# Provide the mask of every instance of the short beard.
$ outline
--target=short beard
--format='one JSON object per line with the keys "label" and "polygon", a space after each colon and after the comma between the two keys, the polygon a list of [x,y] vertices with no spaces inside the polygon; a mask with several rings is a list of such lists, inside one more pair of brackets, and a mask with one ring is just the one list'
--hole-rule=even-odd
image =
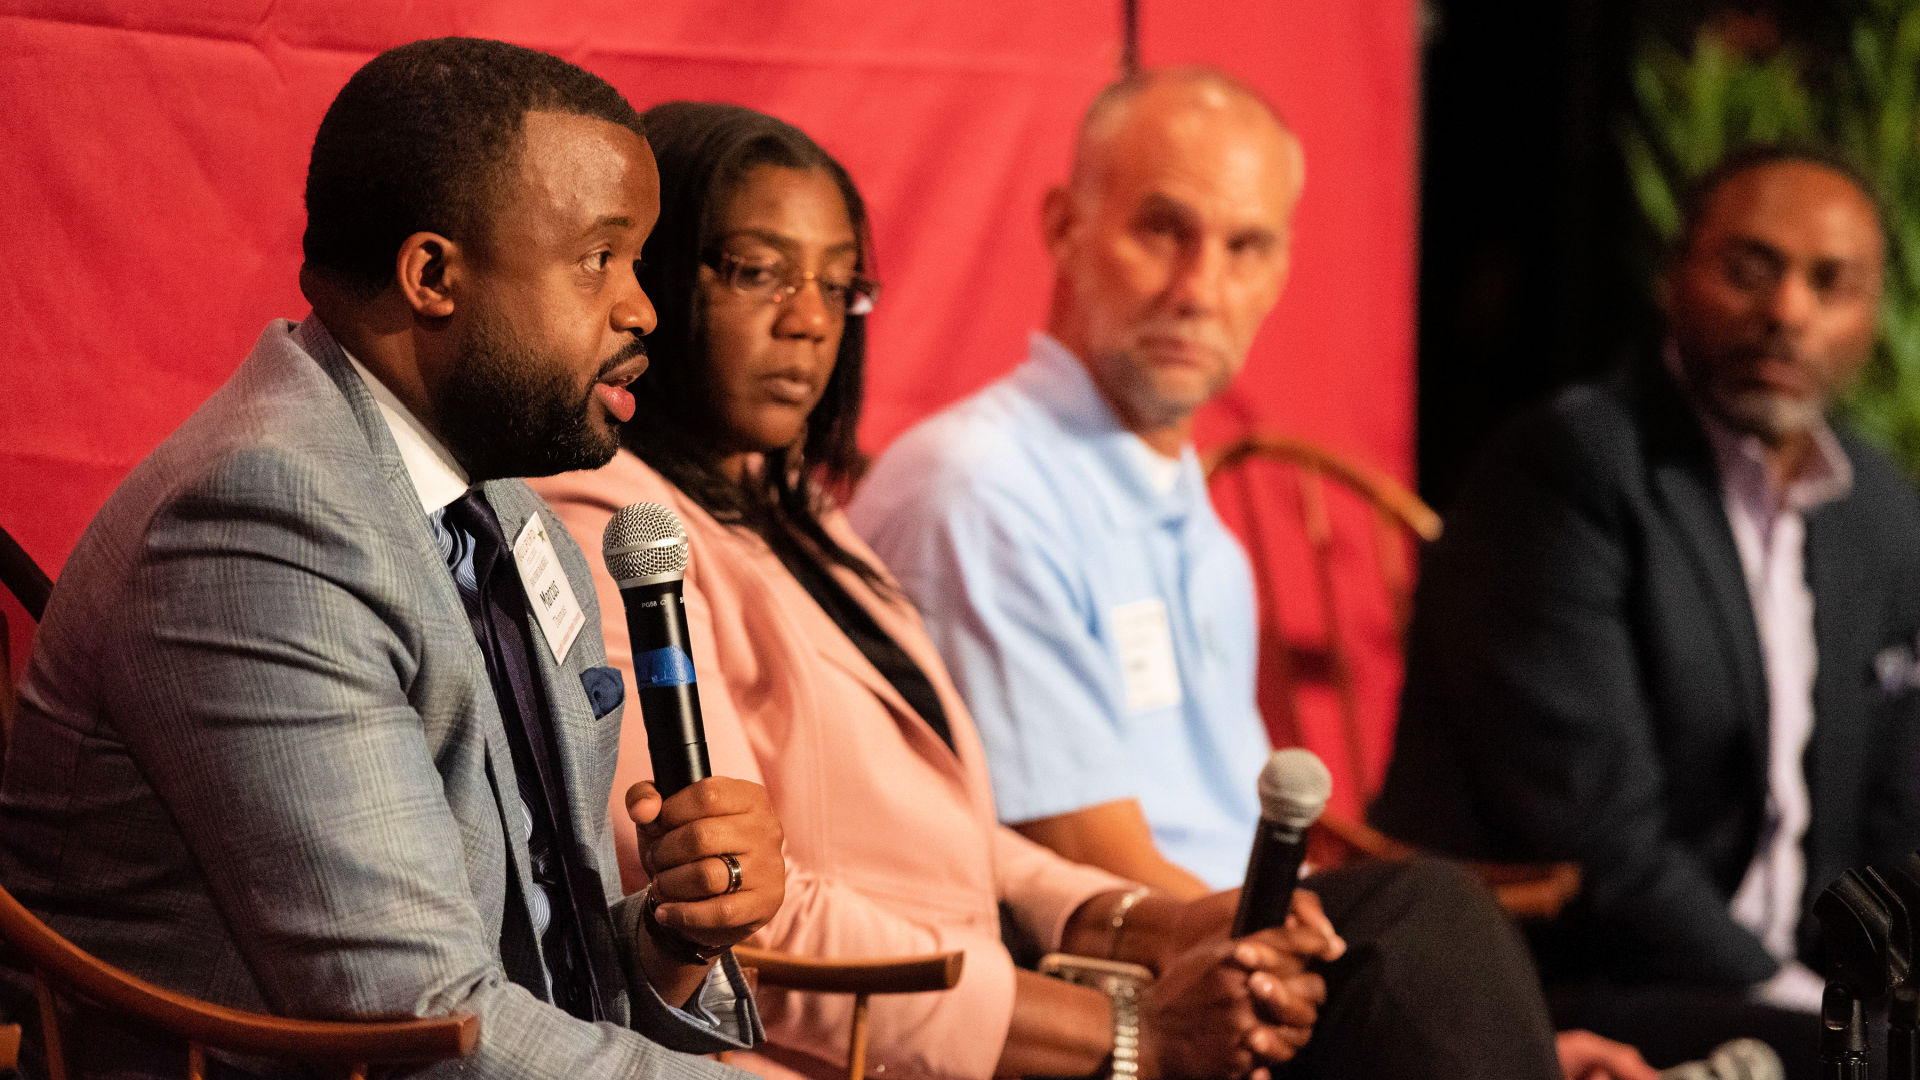
{"label": "short beard", "polygon": [[1096,360],[1104,369],[1112,391],[1118,395],[1131,415],[1122,417],[1123,422],[1142,425],[1147,430],[1175,426],[1188,420],[1203,406],[1225,389],[1232,379],[1223,372],[1209,372],[1205,383],[1197,397],[1171,396],[1164,392],[1145,361],[1124,348],[1113,350]]}
{"label": "short beard", "polygon": [[[598,425],[593,418],[593,383],[577,393],[562,365],[547,363],[489,312],[479,315],[461,343],[458,364],[434,405],[447,447],[475,482],[512,477],[536,477],[603,466],[620,446],[617,425]],[[600,375],[643,351],[639,339],[601,365]]]}
{"label": "short beard", "polygon": [[1687,352],[1683,344],[1680,356],[1680,373],[1698,404],[1720,421],[1736,431],[1756,437],[1769,446],[1777,446],[1816,428],[1824,417],[1828,399],[1826,386],[1810,398],[1787,397],[1755,388],[1729,385],[1718,377],[1719,372],[1739,368],[1740,364],[1723,356],[1700,359],[1702,352]]}
{"label": "short beard", "polygon": [[1759,392],[1708,395],[1709,407],[1725,422],[1736,429],[1755,436],[1768,445],[1776,445],[1815,428],[1824,414],[1824,402],[1821,398],[1803,399],[1783,398]]}

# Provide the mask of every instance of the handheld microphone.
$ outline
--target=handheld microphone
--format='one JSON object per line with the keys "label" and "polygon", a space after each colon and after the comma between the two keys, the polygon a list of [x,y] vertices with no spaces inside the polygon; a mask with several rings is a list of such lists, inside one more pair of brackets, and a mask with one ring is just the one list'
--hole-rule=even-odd
{"label": "handheld microphone", "polygon": [[1323,811],[1332,789],[1332,775],[1314,753],[1300,747],[1275,750],[1260,775],[1257,789],[1262,809],[1231,933],[1235,938],[1285,923],[1305,852],[1306,832]]}
{"label": "handheld microphone", "polygon": [[626,613],[636,690],[648,740],[654,782],[664,799],[711,774],[684,609],[683,585],[689,552],[683,525],[673,512],[657,504],[641,502],[626,506],[613,515],[603,534],[603,558],[610,574],[620,589]]}
{"label": "handheld microphone", "polygon": [[1704,1060],[1683,1063],[1660,1071],[1661,1080],[1784,1080],[1785,1070],[1782,1061],[1770,1045],[1754,1038],[1740,1038],[1721,1044]]}

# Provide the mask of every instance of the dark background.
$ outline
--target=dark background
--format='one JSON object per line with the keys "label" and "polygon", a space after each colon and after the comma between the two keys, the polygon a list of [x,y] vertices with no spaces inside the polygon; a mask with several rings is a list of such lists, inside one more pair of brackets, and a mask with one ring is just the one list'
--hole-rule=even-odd
{"label": "dark background", "polygon": [[1646,283],[1660,253],[1634,205],[1618,149],[1618,131],[1634,119],[1629,77],[1633,46],[1653,34],[1686,46],[1707,19],[1736,17],[1773,27],[1818,65],[1842,47],[1841,3],[1786,0],[1757,4],[1583,0],[1429,0],[1426,6],[1416,461],[1421,494],[1444,513],[1467,457],[1489,430],[1517,406],[1602,370],[1638,341],[1658,336],[1658,317]]}

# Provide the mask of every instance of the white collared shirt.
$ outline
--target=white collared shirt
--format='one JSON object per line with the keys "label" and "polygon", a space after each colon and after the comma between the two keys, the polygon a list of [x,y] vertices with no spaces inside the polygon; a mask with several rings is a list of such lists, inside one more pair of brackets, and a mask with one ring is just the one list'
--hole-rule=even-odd
{"label": "white collared shirt", "polygon": [[392,392],[342,345],[341,350],[369,390],[393,438],[425,512],[432,514],[463,496],[471,485],[467,474],[447,449]]}
{"label": "white collared shirt", "polygon": [[1817,986],[1800,977],[1795,938],[1805,884],[1804,836],[1810,821],[1811,801],[1803,759],[1816,720],[1813,696],[1818,660],[1813,597],[1805,569],[1806,512],[1849,494],[1853,480],[1851,464],[1833,432],[1823,421],[1812,433],[1814,450],[1801,474],[1780,488],[1768,476],[1765,448],[1756,436],[1736,432],[1701,409],[1700,417],[1718,464],[1723,504],[1740,558],[1762,654],[1768,693],[1768,789],[1761,844],[1730,904],[1733,919],[1754,932],[1783,967],[1782,975],[1761,988],[1761,997],[1789,1007],[1818,1009]]}

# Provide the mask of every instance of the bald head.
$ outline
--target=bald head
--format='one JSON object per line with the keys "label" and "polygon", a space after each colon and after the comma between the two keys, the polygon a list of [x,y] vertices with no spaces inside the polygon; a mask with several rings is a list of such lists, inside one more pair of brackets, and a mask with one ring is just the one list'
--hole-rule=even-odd
{"label": "bald head", "polygon": [[[1069,185],[1078,189],[1098,183],[1122,136],[1131,129],[1154,128],[1167,112],[1213,113],[1246,121],[1251,126],[1277,132],[1298,156],[1298,144],[1280,113],[1253,87],[1229,73],[1205,65],[1142,70],[1105,86],[1087,107],[1077,131]],[[1147,125],[1136,124],[1137,114],[1146,112]],[[1303,169],[1295,169],[1303,178]]]}
{"label": "bald head", "polygon": [[1056,270],[1048,330],[1080,358],[1123,424],[1162,449],[1177,450],[1199,405],[1221,390],[1243,364],[1256,332],[1285,286],[1293,214],[1304,181],[1304,160],[1300,145],[1271,106],[1246,84],[1215,69],[1181,68],[1143,73],[1109,87],[1096,98],[1082,123],[1069,182],[1049,193],[1043,211],[1046,239]]}

